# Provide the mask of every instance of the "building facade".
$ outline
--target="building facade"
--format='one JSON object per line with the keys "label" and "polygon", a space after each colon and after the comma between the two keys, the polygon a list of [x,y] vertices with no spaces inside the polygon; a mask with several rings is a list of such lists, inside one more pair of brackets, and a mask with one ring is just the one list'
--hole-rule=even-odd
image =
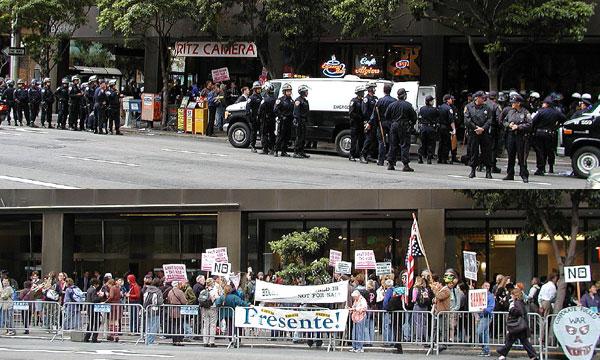
{"label": "building facade", "polygon": [[[268,244],[286,234],[316,227],[330,228],[328,244],[315,257],[328,256],[329,249],[342,250],[344,260],[354,261],[354,250],[373,249],[378,261],[389,261],[402,269],[410,234],[413,213],[417,216],[424,245],[432,270],[439,273],[449,266],[462,270],[462,251],[476,251],[480,279],[493,277],[496,273],[508,274],[519,281],[527,282],[534,275],[544,276],[557,268],[550,242],[537,233],[520,238],[524,224],[522,211],[507,211],[488,216],[483,209],[474,209],[471,201],[459,192],[448,190],[310,190],[62,190],[0,190],[0,268],[9,270],[14,278],[23,280],[32,270],[77,272],[94,271],[142,275],[167,263],[185,263],[190,274],[199,272],[201,255],[208,248],[227,246],[230,260],[235,271],[245,271],[250,266],[256,271],[278,270],[280,261],[271,251]],[[577,264],[592,264],[594,273],[600,270],[597,248],[600,242],[581,235],[577,243]],[[582,232],[600,227],[600,211],[596,209],[583,209],[581,225]],[[426,263],[419,259],[418,267],[423,268]]]}

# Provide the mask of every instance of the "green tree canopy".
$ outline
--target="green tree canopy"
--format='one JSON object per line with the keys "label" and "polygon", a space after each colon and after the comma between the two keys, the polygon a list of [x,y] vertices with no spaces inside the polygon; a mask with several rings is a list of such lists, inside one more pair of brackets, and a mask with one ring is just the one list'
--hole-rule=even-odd
{"label": "green tree canopy", "polygon": [[[562,307],[566,294],[566,284],[564,280],[564,266],[579,265],[574,263],[577,255],[576,250],[577,236],[583,233],[580,221],[580,209],[585,206],[592,207],[600,203],[600,192],[588,190],[472,190],[462,192],[474,200],[476,205],[485,208],[489,215],[501,210],[523,210],[525,217],[525,227],[522,232],[527,236],[533,233],[547,235],[551,242],[554,256],[559,268],[560,277],[555,307],[555,311],[559,311]],[[598,236],[597,231],[583,235],[590,236]]]}
{"label": "green tree canopy", "polygon": [[306,262],[307,258],[316,254],[327,242],[329,235],[329,229],[316,227],[306,232],[295,232],[282,236],[281,240],[271,241],[269,245],[272,251],[276,254],[280,256],[282,264],[282,270],[276,273],[289,283],[299,279],[304,280],[309,283],[314,283],[316,279],[322,283],[329,282],[329,275],[327,270],[328,264],[328,258],[320,258],[308,264]]}

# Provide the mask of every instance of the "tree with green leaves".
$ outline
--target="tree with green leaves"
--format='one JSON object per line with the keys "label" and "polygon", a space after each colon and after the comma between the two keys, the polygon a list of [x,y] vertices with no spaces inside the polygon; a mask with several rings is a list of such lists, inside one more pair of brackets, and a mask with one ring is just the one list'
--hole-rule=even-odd
{"label": "tree with green leaves", "polygon": [[196,5],[196,0],[97,0],[99,11],[98,22],[100,30],[107,29],[121,33],[126,37],[151,37],[156,36],[158,40],[158,48],[162,86],[162,121],[166,124],[168,117],[168,96],[169,70],[172,58],[169,47],[175,25],[188,19],[191,13],[189,9],[194,9]]}
{"label": "tree with green leaves", "polygon": [[581,209],[585,207],[592,207],[600,203],[600,192],[588,190],[469,190],[462,192],[475,201],[476,206],[483,207],[489,215],[501,210],[522,210],[525,217],[523,232],[523,236],[529,236],[533,233],[547,236],[550,240],[560,276],[554,310],[558,312],[562,308],[565,298],[567,285],[564,281],[564,266],[582,265],[575,263],[577,255],[577,237],[582,234],[588,237],[599,237],[598,230],[584,234],[581,225]]}
{"label": "tree with green leaves", "polygon": [[[461,0],[341,0],[333,9],[333,15],[342,26],[342,35],[358,36],[381,31],[389,31],[394,21],[403,16],[412,15],[417,21],[426,20],[443,25],[466,37],[470,49],[476,61],[488,78],[489,90],[498,90],[501,73],[507,70],[510,63],[517,54],[537,41],[556,42],[565,39],[581,40],[586,32],[589,21],[594,12],[595,2],[591,0],[498,0],[494,1],[482,0],[465,1]],[[525,45],[513,45],[511,38],[523,38]],[[483,44],[483,53],[477,44],[477,40]]]}
{"label": "tree with green leaves", "polygon": [[272,251],[280,257],[283,269],[276,274],[281,277],[289,284],[296,280],[303,280],[309,283],[314,283],[316,279],[322,283],[328,283],[330,278],[328,272],[328,268],[329,258],[323,258],[317,259],[307,264],[306,262],[309,257],[313,256],[319,252],[323,246],[327,244],[329,233],[329,229],[316,227],[306,232],[295,232],[285,235],[279,240],[271,241],[269,245]]}
{"label": "tree with green leaves", "polygon": [[47,77],[67,50],[69,46],[61,46],[61,42],[69,40],[77,29],[84,25],[87,21],[87,16],[95,0],[0,0],[0,11],[10,13],[11,20],[16,22],[19,29],[27,29],[23,32],[22,41],[27,49],[27,53],[36,63],[40,65],[42,77]]}

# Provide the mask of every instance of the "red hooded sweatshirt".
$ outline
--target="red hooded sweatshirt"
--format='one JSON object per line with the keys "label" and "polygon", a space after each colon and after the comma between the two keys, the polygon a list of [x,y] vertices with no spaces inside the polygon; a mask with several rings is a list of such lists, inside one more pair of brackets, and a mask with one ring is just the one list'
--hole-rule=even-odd
{"label": "red hooded sweatshirt", "polygon": [[129,302],[132,303],[140,303],[141,295],[141,291],[139,286],[136,282],[136,277],[132,274],[131,274],[127,276],[128,283],[130,284],[129,298]]}

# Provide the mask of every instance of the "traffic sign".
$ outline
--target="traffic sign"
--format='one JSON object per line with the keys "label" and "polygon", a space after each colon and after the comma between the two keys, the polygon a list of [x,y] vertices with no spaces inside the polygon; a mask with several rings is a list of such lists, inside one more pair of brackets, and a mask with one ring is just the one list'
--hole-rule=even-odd
{"label": "traffic sign", "polygon": [[23,47],[9,47],[7,53],[10,56],[24,56],[25,54],[25,48]]}

